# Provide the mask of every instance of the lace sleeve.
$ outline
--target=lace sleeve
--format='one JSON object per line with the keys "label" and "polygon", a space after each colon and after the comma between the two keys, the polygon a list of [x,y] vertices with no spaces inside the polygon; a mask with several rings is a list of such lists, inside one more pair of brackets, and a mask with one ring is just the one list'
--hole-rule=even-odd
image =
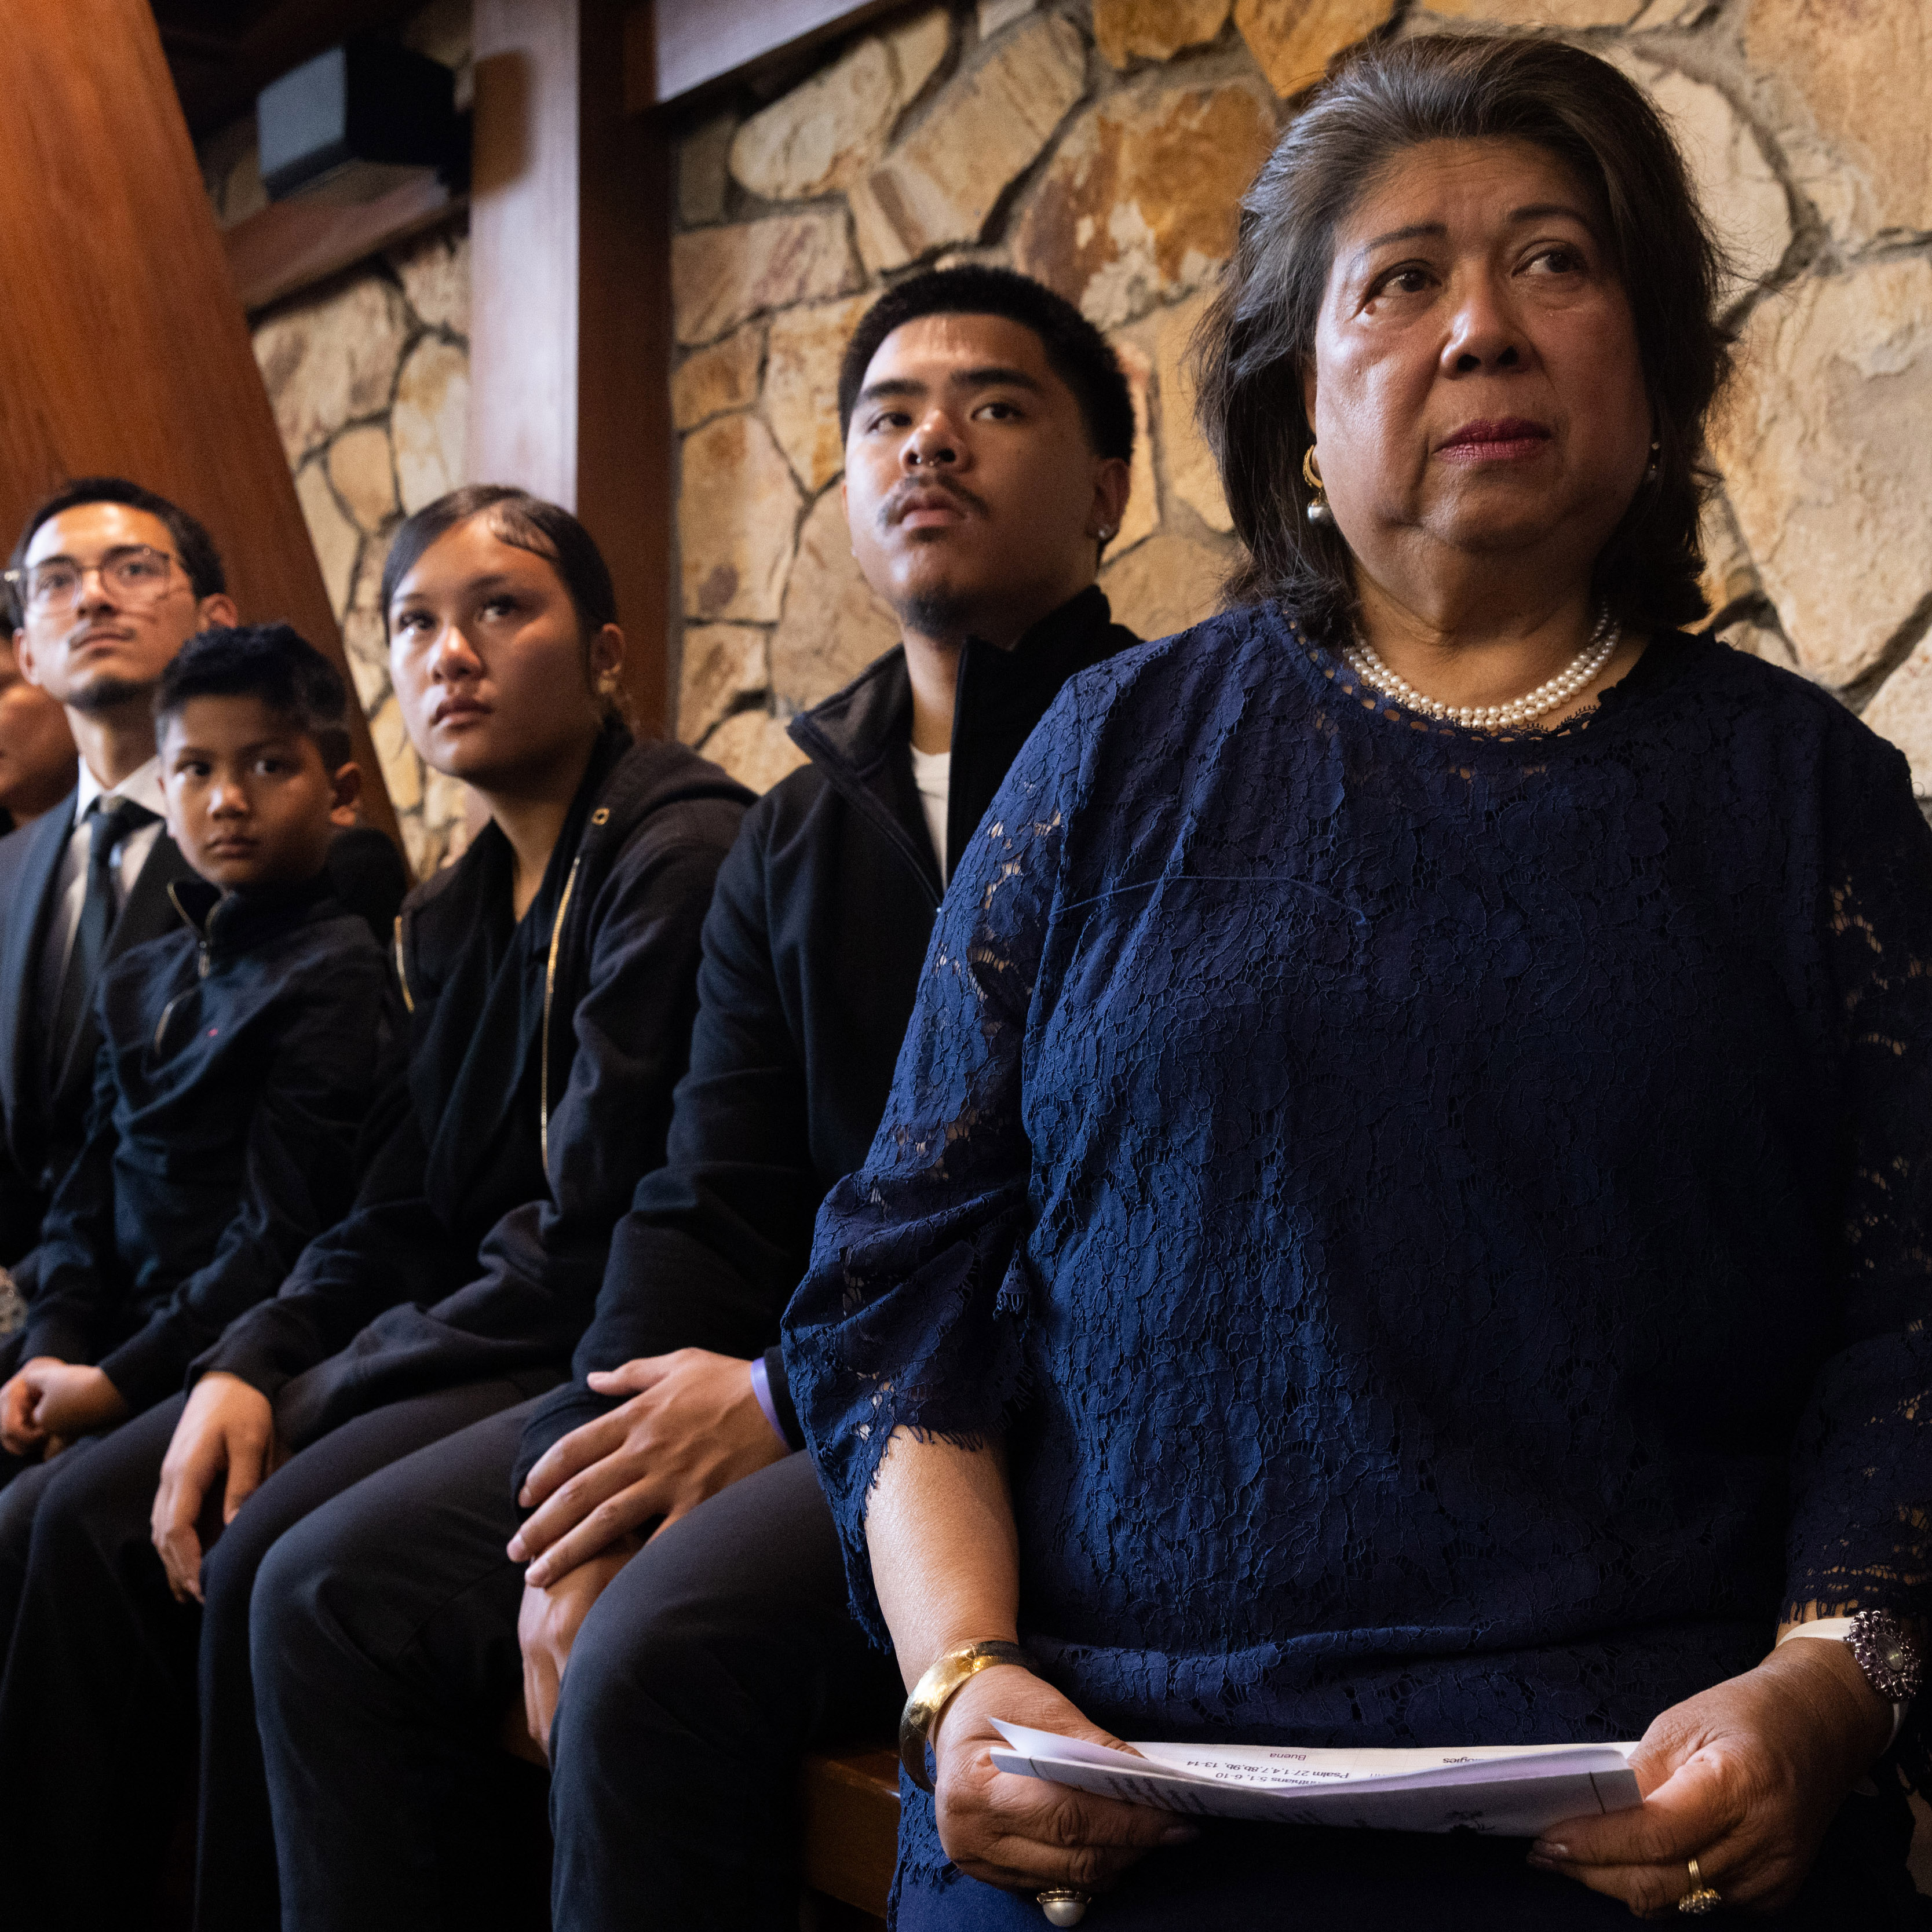
{"label": "lace sleeve", "polygon": [[974,1445],[1002,1432],[1022,1400],[1030,1152],[1022,1108],[1028,1017],[1057,895],[1077,734],[1072,692],[1058,700],[1016,760],[954,873],[929,948],[890,1096],[864,1168],[837,1185],[820,1209],[811,1265],[787,1312],[783,1350],[788,1382],[844,1543],[855,1610],[882,1642],[886,1640],[872,1588],[863,1529],[869,1490],[894,1430]]}
{"label": "lace sleeve", "polygon": [[1932,835],[1912,797],[1902,759],[1891,753],[1880,764],[1868,754],[1826,832],[1838,856],[1832,862],[1825,956],[1841,1031],[1844,1111],[1838,1147],[1844,1175],[1840,1346],[1820,1372],[1793,1447],[1786,1615],[1850,1605],[1922,1612],[1932,1562]]}

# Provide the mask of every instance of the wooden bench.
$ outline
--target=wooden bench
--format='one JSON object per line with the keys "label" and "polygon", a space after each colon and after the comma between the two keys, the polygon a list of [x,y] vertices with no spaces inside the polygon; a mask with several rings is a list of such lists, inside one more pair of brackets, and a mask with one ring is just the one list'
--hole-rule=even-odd
{"label": "wooden bench", "polygon": [[819,1924],[827,1932],[850,1928],[852,1932],[883,1932],[896,1856],[900,1808],[898,1758],[895,1751],[883,1746],[853,1748],[808,1756],[802,1769],[800,1790],[802,1876],[809,1892],[845,1910],[821,1910]]}

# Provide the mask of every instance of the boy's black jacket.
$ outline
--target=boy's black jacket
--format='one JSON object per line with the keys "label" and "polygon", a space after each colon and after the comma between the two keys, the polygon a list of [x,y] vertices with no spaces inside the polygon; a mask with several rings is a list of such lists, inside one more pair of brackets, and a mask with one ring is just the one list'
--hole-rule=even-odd
{"label": "boy's black jacket", "polygon": [[[40,962],[53,910],[54,886],[72,830],[76,794],[71,792],[59,806],[0,839],[0,1264],[10,1264],[34,1246],[55,1190],[80,1148],[91,1108],[98,1038],[91,1007],[64,1065],[50,1081],[40,1066],[44,1047],[36,997]],[[384,944],[409,882],[394,846],[380,832],[358,826],[334,834],[327,863],[334,896],[346,908],[365,919]],[[107,946],[110,958],[176,931],[179,917],[168,893],[175,884],[202,883],[163,829],[114,923]]]}
{"label": "boy's black jacket", "polygon": [[410,1016],[409,1067],[384,1106],[383,1137],[350,1217],[309,1245],[278,1296],[244,1316],[194,1366],[235,1372],[275,1400],[280,1431],[296,1447],[377,1406],[464,1382],[560,1370],[591,1314],[610,1234],[640,1175],[662,1160],[673,1090],[687,1060],[700,926],[718,869],[750,796],[714,766],[676,744],[638,743],[614,726],[600,737],[536,898],[519,922],[512,916],[512,852],[500,830],[488,825],[460,861],[412,892],[395,926],[395,963]]}
{"label": "boy's black jacket", "polygon": [[16,1359],[50,1354],[71,1363],[98,1363],[136,1412],[178,1390],[188,1363],[236,1316],[276,1292],[308,1241],[346,1213],[356,1195],[356,1147],[370,1108],[400,1056],[400,1024],[382,955],[367,924],[334,898],[327,873],[292,891],[226,898],[196,878],[172,888],[184,928],[134,947],[103,967],[94,1006],[102,1041],[86,1141],[56,1192],[38,1246],[16,1270],[29,1311]]}
{"label": "boy's black jacket", "polygon": [[[754,807],[722,871],[704,932],[698,1023],[663,1166],[645,1177],[615,1234],[595,1319],[575,1351],[572,1381],[548,1395],[525,1430],[513,1486],[552,1442],[616,1403],[588,1390],[586,1372],[690,1346],[745,1357],[764,1352],[776,1406],[792,1422],[777,1342],[781,1314],[808,1261],[816,1209],[832,1184],[861,1164],[884,1109],[941,893],[940,877],[910,769],[911,688],[902,648],[896,648],[790,727],[812,764],[784,779]],[[1066,678],[1135,642],[1095,586],[1048,616],[1006,652],[974,640],[962,652],[952,745],[947,850],[957,855],[974,832],[1014,758]]]}

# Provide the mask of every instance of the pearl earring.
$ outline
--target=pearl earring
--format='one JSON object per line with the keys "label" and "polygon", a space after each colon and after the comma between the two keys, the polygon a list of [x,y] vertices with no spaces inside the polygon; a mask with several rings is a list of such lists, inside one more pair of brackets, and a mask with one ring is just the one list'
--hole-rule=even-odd
{"label": "pearl earring", "polygon": [[1649,461],[1646,473],[1646,481],[1655,482],[1660,475],[1660,440],[1653,439],[1649,446]]}
{"label": "pearl earring", "polygon": [[1312,525],[1318,526],[1333,521],[1333,513],[1327,500],[1324,486],[1316,463],[1315,448],[1312,444],[1305,453],[1302,468],[1304,478],[1313,494],[1305,510],[1307,520]]}

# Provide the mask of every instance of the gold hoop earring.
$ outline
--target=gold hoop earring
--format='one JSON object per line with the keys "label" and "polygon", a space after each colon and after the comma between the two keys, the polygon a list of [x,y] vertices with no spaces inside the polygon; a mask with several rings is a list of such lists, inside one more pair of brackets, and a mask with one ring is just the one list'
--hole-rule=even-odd
{"label": "gold hoop earring", "polygon": [[1302,467],[1304,479],[1313,494],[1305,510],[1310,524],[1318,526],[1333,521],[1333,514],[1326,497],[1324,484],[1316,464],[1316,447],[1311,444],[1305,452]]}

